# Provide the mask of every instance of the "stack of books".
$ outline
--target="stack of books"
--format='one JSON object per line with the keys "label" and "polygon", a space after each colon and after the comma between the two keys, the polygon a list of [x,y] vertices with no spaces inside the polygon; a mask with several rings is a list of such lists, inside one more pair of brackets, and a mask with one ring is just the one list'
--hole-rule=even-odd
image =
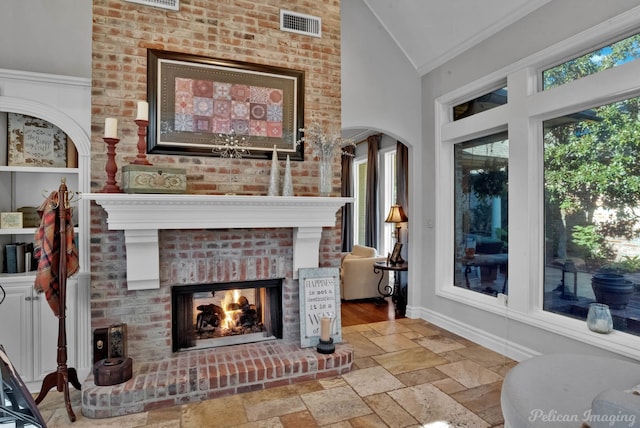
{"label": "stack of books", "polygon": [[37,266],[34,257],[34,248],[33,243],[14,243],[5,245],[4,250],[4,260],[3,267],[4,265],[3,273],[22,273],[31,271],[36,269]]}

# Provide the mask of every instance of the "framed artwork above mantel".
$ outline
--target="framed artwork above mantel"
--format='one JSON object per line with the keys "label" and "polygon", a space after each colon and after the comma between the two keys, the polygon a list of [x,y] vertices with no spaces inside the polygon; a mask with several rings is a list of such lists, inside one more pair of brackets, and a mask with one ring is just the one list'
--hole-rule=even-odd
{"label": "framed artwork above mantel", "polygon": [[187,54],[149,49],[147,57],[147,97],[149,105],[149,120],[147,146],[147,153],[207,156],[220,156],[226,135],[241,141],[246,151],[241,157],[254,158],[271,158],[275,146],[280,157],[290,156],[292,160],[304,160],[304,146],[299,141],[304,115],[304,71],[236,61],[225,60]]}

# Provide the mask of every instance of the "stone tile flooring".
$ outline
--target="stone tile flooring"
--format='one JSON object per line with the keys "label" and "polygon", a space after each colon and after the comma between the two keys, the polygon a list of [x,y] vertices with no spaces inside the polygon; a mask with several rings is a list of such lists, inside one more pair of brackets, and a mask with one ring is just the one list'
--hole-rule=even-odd
{"label": "stone tile flooring", "polygon": [[502,427],[503,421],[500,405],[500,393],[503,377],[517,362],[424,321],[425,320],[406,319],[343,327],[343,339],[354,347],[355,357],[352,371],[340,376],[218,398],[196,403],[164,408],[136,414],[106,419],[88,419],[81,415],[79,391],[71,390],[72,403],[78,420],[72,424],[68,419],[61,393],[51,391],[39,406],[48,428],[71,427],[163,428],[220,427],[264,428],[278,427],[293,428],[331,427],[336,428],[395,427],[471,428],[476,427]]}

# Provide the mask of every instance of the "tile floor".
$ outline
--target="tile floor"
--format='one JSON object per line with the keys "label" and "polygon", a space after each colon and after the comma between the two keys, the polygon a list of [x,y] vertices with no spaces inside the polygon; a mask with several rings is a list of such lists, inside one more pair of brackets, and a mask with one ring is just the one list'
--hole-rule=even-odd
{"label": "tile floor", "polygon": [[352,371],[345,375],[210,400],[198,403],[159,409],[143,413],[106,419],[88,419],[81,415],[79,391],[72,390],[72,401],[77,420],[72,425],[68,418],[61,394],[52,390],[39,406],[48,428],[71,427],[115,427],[122,428],[145,427],[168,428],[181,427],[304,428],[321,427],[344,428],[384,427],[447,428],[502,427],[503,420],[500,405],[500,391],[503,377],[516,362],[422,320],[405,319],[344,327],[343,338],[354,346],[355,360]]}

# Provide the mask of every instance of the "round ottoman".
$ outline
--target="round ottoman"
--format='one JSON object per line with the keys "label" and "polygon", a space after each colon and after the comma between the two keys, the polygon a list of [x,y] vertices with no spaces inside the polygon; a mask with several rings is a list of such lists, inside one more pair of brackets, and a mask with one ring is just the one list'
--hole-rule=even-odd
{"label": "round ottoman", "polygon": [[[636,413],[640,415],[640,396],[626,392],[640,383],[640,364],[612,358],[574,354],[550,354],[531,358],[520,363],[508,372],[504,380],[501,393],[501,404],[506,428],[545,427],[561,428],[565,427],[580,428],[584,422],[590,427],[605,426],[635,426],[629,422],[640,425],[640,416],[636,417],[624,407],[618,408],[610,401],[611,393],[623,395],[622,401],[630,399],[632,404],[637,403]],[[595,407],[592,411],[592,403],[602,393],[610,395],[601,395],[599,411],[605,409],[621,420],[596,414]]]}

